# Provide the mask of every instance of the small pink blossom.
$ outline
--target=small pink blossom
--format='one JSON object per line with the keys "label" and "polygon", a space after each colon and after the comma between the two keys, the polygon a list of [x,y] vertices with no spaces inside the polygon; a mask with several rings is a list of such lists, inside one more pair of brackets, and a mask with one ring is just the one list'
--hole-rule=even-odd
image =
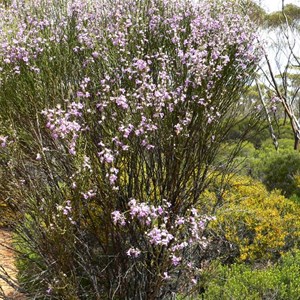
{"label": "small pink blossom", "polygon": [[178,216],[175,222],[175,223],[177,226],[181,225],[185,223],[185,219],[182,217],[180,217]]}
{"label": "small pink blossom", "polygon": [[128,105],[126,97],[124,95],[120,95],[120,96],[116,98],[116,104],[122,108],[122,109],[126,110],[128,107]]}
{"label": "small pink blossom", "polygon": [[168,273],[169,272],[164,272],[163,274],[163,278],[164,280],[168,280],[172,278],[171,277]]}
{"label": "small pink blossom", "polygon": [[95,50],[92,54],[92,55],[94,58],[98,58],[99,57],[99,53],[96,51]]}
{"label": "small pink blossom", "polygon": [[0,136],[0,143],[2,144],[0,144],[2,148],[5,148],[7,146],[7,142],[8,136]]}
{"label": "small pink blossom", "polygon": [[118,175],[112,174],[110,176],[109,174],[109,179],[110,185],[114,185],[118,177],[116,176]]}
{"label": "small pink blossom", "polygon": [[175,266],[179,265],[180,261],[181,263],[182,258],[180,257],[178,257],[174,255],[171,257],[172,264]]}
{"label": "small pink blossom", "polygon": [[85,200],[92,198],[96,196],[96,193],[92,190],[87,191],[89,192],[83,193],[82,194],[84,199],[87,199]]}
{"label": "small pink blossom", "polygon": [[148,66],[147,67],[147,62],[141,59],[140,59],[136,61],[135,65],[140,72],[141,70],[141,72],[146,70]]}
{"label": "small pink blossom", "polygon": [[111,213],[113,220],[113,222],[115,225],[120,224],[118,225],[125,226],[126,224],[126,219],[124,215],[125,214],[123,214],[119,211],[115,211]]}
{"label": "small pink blossom", "polygon": [[136,258],[140,256],[141,252],[138,248],[130,248],[126,253],[127,255],[131,257]]}

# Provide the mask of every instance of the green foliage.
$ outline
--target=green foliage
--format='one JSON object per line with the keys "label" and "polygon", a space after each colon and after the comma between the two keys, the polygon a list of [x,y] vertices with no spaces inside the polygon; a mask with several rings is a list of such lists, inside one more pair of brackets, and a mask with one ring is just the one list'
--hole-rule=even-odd
{"label": "green foliage", "polygon": [[256,23],[261,26],[271,28],[275,28],[287,22],[291,25],[293,24],[297,24],[300,18],[300,7],[296,5],[289,3],[284,6],[283,13],[280,9],[280,11],[273,12],[269,14],[259,5],[255,1],[251,0],[247,0],[241,2],[245,11],[250,17]]}
{"label": "green foliage", "polygon": [[[265,122],[261,122],[259,126],[253,127],[254,134],[250,134],[244,138],[248,143],[243,144],[238,154],[235,158],[236,172],[243,175],[249,175],[265,184],[270,191],[275,189],[280,190],[284,196],[289,197],[293,196],[300,197],[300,184],[296,178],[300,171],[300,156],[299,152],[293,150],[294,142],[293,135],[289,125],[281,119],[273,125],[279,146],[279,151],[275,150],[269,131],[268,126]],[[225,161],[229,154],[233,152],[235,144],[235,139],[241,138],[244,129],[247,123],[247,119],[242,122],[239,122],[230,132],[228,139],[222,146],[217,161],[219,167]]]}
{"label": "green foliage", "polygon": [[[269,137],[268,127],[267,123],[265,123],[262,118],[259,123],[254,124],[250,124],[248,123],[252,121],[247,118],[246,118],[236,123],[238,124],[236,124],[230,131],[227,140],[234,143],[238,140],[242,138],[247,141],[251,143],[258,149],[261,145],[262,141],[263,141]],[[247,134],[248,135],[245,135],[246,129],[248,129]],[[250,131],[249,129],[249,125],[251,129]]]}
{"label": "green foliage", "polygon": [[295,24],[300,18],[300,7],[297,6],[293,4],[288,4],[284,6],[284,8],[283,12],[281,11],[274,12],[266,16],[267,26],[270,27],[277,27],[288,22],[291,26],[291,24]]}
{"label": "green foliage", "polygon": [[291,195],[290,199],[296,203],[300,205],[300,197],[294,194],[292,195]]}
{"label": "green foliage", "polygon": [[[260,149],[263,147],[274,148],[272,141],[270,137],[269,124],[262,118],[259,123],[255,124],[250,128],[253,129],[249,132],[245,138],[245,140],[252,144],[256,149]],[[286,139],[290,139],[293,142],[293,133],[289,124],[285,123],[283,119],[281,119],[276,122],[274,121],[272,125],[274,129],[276,137],[279,141],[279,147],[288,149]],[[251,120],[245,119],[236,124],[231,130],[226,140],[234,141],[242,136],[250,121]],[[293,144],[291,147],[289,143],[290,149],[293,149]],[[244,156],[241,153],[240,156]]]}
{"label": "green foliage", "polygon": [[273,266],[269,266],[263,269],[256,269],[245,264],[235,264],[231,266],[224,266],[220,265],[217,272],[217,276],[209,282],[206,290],[201,299],[210,300],[221,299],[225,300],[229,299],[234,300],[244,299],[249,300],[269,299],[284,300],[299,299],[300,289],[300,279],[299,275],[300,271],[300,250],[296,250],[290,252],[282,258],[280,262]]}
{"label": "green foliage", "polygon": [[300,188],[295,176],[300,172],[300,153],[292,149],[293,140],[283,139],[278,141],[280,146],[278,153],[275,151],[270,142],[265,142],[262,149],[258,150],[254,157],[250,158],[249,163],[251,171],[251,175],[255,178],[261,180],[269,190],[278,189],[287,197],[294,195],[300,196]]}
{"label": "green foliage", "polygon": [[265,10],[259,5],[255,2],[251,0],[247,0],[245,1],[241,1],[241,3],[245,11],[245,12],[251,19],[252,20],[260,25],[262,25],[265,21],[266,15],[267,15]]}

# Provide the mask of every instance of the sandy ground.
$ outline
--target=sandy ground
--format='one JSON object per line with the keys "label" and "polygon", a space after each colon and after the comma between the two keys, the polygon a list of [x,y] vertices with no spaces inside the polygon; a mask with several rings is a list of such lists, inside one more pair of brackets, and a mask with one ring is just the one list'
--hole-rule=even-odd
{"label": "sandy ground", "polygon": [[[4,267],[5,271],[14,279],[16,275],[16,271],[14,263],[14,256],[13,251],[9,249],[11,247],[12,237],[11,232],[7,230],[3,229],[0,229],[0,266]],[[6,283],[2,280],[0,278],[0,286],[4,291],[4,292],[7,297],[7,299],[24,300],[26,298],[19,294],[11,287]],[[1,300],[1,295],[0,298]]]}

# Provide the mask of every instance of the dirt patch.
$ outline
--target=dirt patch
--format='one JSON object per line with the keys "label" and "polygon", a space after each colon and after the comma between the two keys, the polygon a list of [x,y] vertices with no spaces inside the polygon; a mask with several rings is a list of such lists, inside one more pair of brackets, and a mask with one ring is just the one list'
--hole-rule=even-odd
{"label": "dirt patch", "polygon": [[[11,250],[12,244],[12,234],[9,230],[1,229],[0,230],[0,266],[2,266],[10,277],[15,278],[16,276],[16,272],[14,254],[12,248]],[[18,293],[10,286],[4,281],[0,279],[0,286],[3,290],[8,299],[23,300],[27,299],[22,295]]]}

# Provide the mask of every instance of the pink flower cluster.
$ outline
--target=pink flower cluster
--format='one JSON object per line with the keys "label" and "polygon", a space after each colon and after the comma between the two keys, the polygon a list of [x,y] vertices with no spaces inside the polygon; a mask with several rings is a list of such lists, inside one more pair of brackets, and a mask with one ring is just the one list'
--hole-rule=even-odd
{"label": "pink flower cluster", "polygon": [[76,224],[72,217],[72,208],[71,201],[69,200],[67,200],[64,205],[56,205],[56,209],[58,214],[56,216],[60,218],[61,217],[60,215],[61,213],[69,220],[72,225]]}
{"label": "pink flower cluster", "polygon": [[[1,20],[0,29],[0,60],[6,67],[11,68],[11,73],[17,74],[21,74],[23,66],[24,67],[33,72],[38,74],[40,71],[35,62],[43,53],[49,49],[51,44],[57,43],[58,44],[64,41],[63,33],[67,24],[63,17],[59,20],[55,18],[55,16],[50,9],[41,13],[40,9],[43,5],[43,1],[39,0],[35,0],[29,2],[21,0],[22,1],[13,1],[12,5],[6,7],[0,6],[0,16]],[[51,1],[49,1],[49,5],[52,5]],[[53,57],[49,57],[49,59],[54,59]]]}
{"label": "pink flower cluster", "polygon": [[82,115],[82,111],[85,106],[81,103],[73,102],[67,105],[67,110],[62,109],[61,105],[57,105],[57,108],[45,110],[41,113],[46,116],[47,122],[47,127],[52,133],[52,137],[55,139],[61,138],[67,140],[69,145],[69,153],[75,156],[76,152],[76,142],[78,137],[81,132],[88,128],[82,126],[79,119]]}
{"label": "pink flower cluster", "polygon": [[[34,0],[29,3],[20,0],[22,11],[17,3],[6,9],[0,8],[0,16],[5,22],[0,23],[0,53],[5,67],[18,74],[24,69],[35,73],[39,72],[38,58],[56,45],[62,45],[68,41],[67,28],[70,17],[74,23],[74,58],[82,63],[83,76],[72,83],[72,92],[66,105],[60,105],[43,111],[47,125],[54,139],[65,140],[71,154],[75,156],[78,138],[87,128],[85,124],[89,118],[94,120],[94,136],[97,136],[98,155],[100,162],[108,168],[105,173],[107,181],[114,190],[118,190],[120,167],[115,162],[132,149],[152,153],[160,150],[164,142],[170,141],[175,149],[178,144],[188,142],[192,135],[194,140],[201,139],[201,131],[194,129],[209,127],[219,123],[225,113],[219,100],[234,80],[236,86],[248,76],[248,72],[256,65],[260,57],[260,50],[256,43],[256,37],[247,17],[236,14],[236,6],[225,3],[214,4],[209,1],[193,2],[164,0],[149,0],[145,13],[138,21],[132,11],[139,11],[139,1],[131,0],[114,4],[104,1],[96,1],[89,3],[82,1],[67,1],[58,9],[58,13],[45,12],[41,13],[38,9],[42,0]],[[159,1],[167,14],[162,16],[158,5]],[[169,47],[161,47],[154,41],[164,41]],[[212,143],[216,142],[214,134],[207,139]],[[49,5],[55,4],[55,0],[49,0]],[[90,70],[102,70],[96,74]],[[49,58],[49,62],[55,60],[54,56]],[[110,63],[111,56],[116,63]]]}
{"label": "pink flower cluster", "polygon": [[191,257],[186,257],[185,253],[196,247],[204,249],[209,246],[209,239],[204,235],[204,231],[208,223],[216,218],[200,214],[196,208],[189,209],[183,216],[177,215],[175,219],[171,217],[171,205],[168,201],[163,200],[161,205],[157,206],[151,205],[144,202],[139,202],[135,199],[131,199],[128,203],[128,210],[124,212],[116,210],[111,213],[113,224],[119,228],[119,230],[130,228],[134,224],[141,228],[142,236],[140,236],[140,240],[144,239],[148,241],[149,245],[140,246],[144,243],[131,246],[125,254],[133,258],[139,258],[144,254],[152,251],[150,245],[157,248],[165,247],[164,248],[169,258],[169,264],[168,274],[176,271],[177,267],[188,267],[190,272],[193,268],[194,264]]}
{"label": "pink flower cluster", "polygon": [[[259,51],[255,44],[256,38],[249,25],[247,18],[237,15],[231,5],[220,4],[216,7],[210,3],[192,4],[186,12],[184,3],[180,1],[174,6],[167,0],[163,3],[170,8],[165,20],[161,20],[154,0],[149,2],[149,18],[144,25],[133,22],[131,11],[138,4],[133,0],[129,9],[120,4],[111,7],[106,20],[109,34],[105,36],[99,30],[102,20],[98,16],[103,6],[96,7],[94,13],[79,1],[70,7],[70,11],[82,11],[77,19],[78,41],[79,45],[76,53],[92,49],[91,54],[84,60],[90,64],[97,64],[98,59],[105,61],[111,51],[104,45],[112,44],[118,58],[118,65],[109,71],[114,77],[106,73],[95,82],[87,76],[81,80],[77,94],[83,106],[92,98],[96,105],[90,105],[89,113],[98,115],[98,124],[103,128],[110,128],[104,141],[100,135],[98,140],[100,162],[112,165],[116,171],[120,168],[114,165],[118,156],[122,156],[133,144],[141,146],[142,151],[152,151],[161,146],[158,137],[162,137],[166,140],[172,140],[176,136],[182,139],[188,139],[191,134],[189,129],[195,126],[209,126],[219,122],[222,115],[219,106],[219,102],[214,100],[214,95],[226,92],[227,78],[225,74],[240,74],[234,79],[241,80],[249,67],[256,64],[259,58]],[[53,133],[61,138],[73,134],[70,144],[70,153],[75,153],[75,144],[78,133],[82,128],[78,121],[70,120],[71,112],[52,112],[57,118],[48,113],[48,126],[55,129]],[[160,24],[166,27],[163,37],[159,31],[153,31],[153,39],[167,38],[174,49],[174,54],[166,49],[158,48],[153,53],[143,54],[146,46],[150,46],[150,41],[147,36],[148,28],[155,29]],[[107,172],[109,184],[118,190],[117,182],[119,171]],[[128,33],[137,31],[138,41]],[[134,56],[130,51],[129,44],[135,47]],[[173,74],[184,77],[177,81]],[[186,17],[190,20],[190,24],[185,24]],[[210,141],[215,142],[215,136],[211,136]],[[199,120],[204,123],[195,124]],[[57,121],[60,113],[61,120]],[[218,86],[217,92],[214,86]]]}

